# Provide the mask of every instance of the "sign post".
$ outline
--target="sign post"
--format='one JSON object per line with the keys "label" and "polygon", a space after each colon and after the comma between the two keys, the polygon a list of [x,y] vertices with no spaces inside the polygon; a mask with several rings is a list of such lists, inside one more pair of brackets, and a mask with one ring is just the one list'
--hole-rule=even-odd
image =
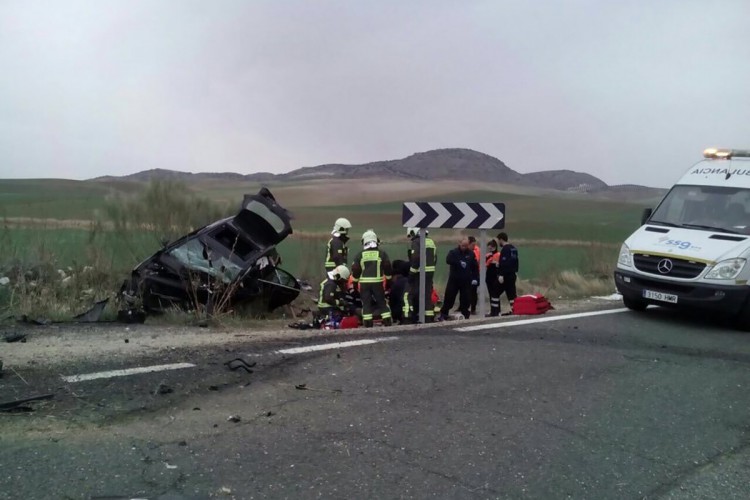
{"label": "sign post", "polygon": [[443,202],[404,202],[402,209],[402,222],[404,227],[415,227],[420,228],[420,256],[419,281],[420,286],[419,309],[419,320],[421,324],[425,322],[426,293],[425,289],[426,283],[425,269],[426,261],[426,232],[421,229],[434,228],[465,229],[480,229],[480,296],[480,310],[483,317],[486,310],[485,302],[486,298],[484,283],[486,274],[484,253],[486,246],[486,229],[503,229],[505,224],[505,203],[465,203]]}

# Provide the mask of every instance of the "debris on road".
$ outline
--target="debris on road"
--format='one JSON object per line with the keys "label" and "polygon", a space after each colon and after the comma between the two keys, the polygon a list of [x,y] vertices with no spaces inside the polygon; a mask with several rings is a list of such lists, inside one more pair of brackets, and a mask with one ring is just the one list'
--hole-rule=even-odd
{"label": "debris on road", "polygon": [[256,366],[257,362],[248,363],[248,362],[241,358],[237,358],[224,363],[230,370],[235,371],[241,368],[242,369],[249,373],[253,373],[252,367]]}
{"label": "debris on road", "polygon": [[20,342],[26,342],[26,339],[27,335],[19,332],[11,332],[5,334],[5,341],[9,343]]}
{"label": "debris on road", "polygon": [[160,394],[158,395],[163,395],[172,393],[173,389],[169,386],[163,382],[161,382],[156,388],[153,393],[155,395]]}
{"label": "debris on road", "polygon": [[230,415],[226,420],[234,423],[237,423],[241,421],[241,417],[237,415]]}
{"label": "debris on road", "polygon": [[92,323],[99,322],[107,304],[108,304],[109,300],[108,298],[97,302],[88,310],[78,315],[74,316],[74,320],[78,322],[87,323]]}
{"label": "debris on road", "polygon": [[122,310],[117,317],[126,318],[167,311],[175,307],[188,311],[201,307],[210,315],[228,310],[240,304],[259,303],[269,311],[290,303],[298,297],[301,285],[294,276],[280,268],[281,259],[275,247],[292,232],[290,213],[278,204],[269,190],[263,187],[256,195],[245,195],[241,208],[237,215],[220,220],[199,229],[162,248],[135,268],[121,287],[119,297]]}
{"label": "debris on road", "polygon": [[54,394],[45,394],[38,396],[34,396],[18,400],[0,403],[0,411],[12,411],[21,409],[26,407],[25,404],[38,401],[53,399]]}

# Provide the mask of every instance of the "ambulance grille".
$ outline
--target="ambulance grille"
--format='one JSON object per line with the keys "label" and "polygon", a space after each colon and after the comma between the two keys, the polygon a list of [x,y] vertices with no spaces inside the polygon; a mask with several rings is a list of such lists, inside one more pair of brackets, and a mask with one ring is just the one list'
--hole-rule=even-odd
{"label": "ambulance grille", "polygon": [[669,258],[644,254],[634,254],[633,259],[636,269],[642,272],[662,276],[666,276],[674,278],[690,279],[698,277],[706,267],[706,264],[677,258]]}

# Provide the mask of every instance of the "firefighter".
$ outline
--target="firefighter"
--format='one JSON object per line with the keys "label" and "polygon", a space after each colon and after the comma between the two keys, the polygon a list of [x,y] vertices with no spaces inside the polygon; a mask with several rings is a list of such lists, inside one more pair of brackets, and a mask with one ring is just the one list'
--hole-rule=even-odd
{"label": "firefighter", "polygon": [[327,317],[337,316],[340,318],[346,310],[347,305],[344,297],[347,287],[347,282],[350,276],[350,270],[344,265],[339,265],[327,273],[327,277],[321,282],[318,305],[319,318],[323,319]]}
{"label": "firefighter", "polygon": [[498,250],[498,242],[492,238],[488,243],[486,258],[486,273],[485,280],[490,300],[490,312],[487,316],[495,317],[500,315],[500,297],[502,289],[499,280],[499,273],[500,253]]}
{"label": "firefighter", "polygon": [[352,226],[348,219],[344,218],[340,218],[335,221],[331,234],[332,236],[327,245],[325,267],[326,272],[330,272],[339,265],[343,265],[347,263],[348,253],[347,243],[349,239],[348,233]]}
{"label": "firefighter", "polygon": [[392,315],[385,296],[385,288],[389,288],[392,275],[392,268],[390,260],[386,252],[379,248],[379,240],[375,232],[370,229],[363,234],[362,239],[363,250],[356,255],[352,264],[352,271],[355,281],[359,283],[359,291],[362,302],[362,319],[365,327],[373,327],[374,312],[379,312],[384,326],[390,326],[392,322]]}
{"label": "firefighter", "polygon": [[393,322],[403,324],[409,319],[408,304],[408,289],[409,263],[403,260],[395,260],[392,262],[393,276],[391,282],[389,298],[389,306],[391,310]]}
{"label": "firefighter", "polygon": [[[411,316],[411,320],[414,324],[419,322],[420,273],[421,266],[424,265],[425,275],[425,288],[422,292],[425,298],[425,322],[430,323],[434,321],[435,314],[432,299],[433,280],[437,256],[437,252],[435,244],[433,240],[427,236],[430,232],[417,228],[408,228],[407,235],[411,242],[408,254],[410,264],[409,281],[409,293],[408,297],[409,301]],[[424,231],[425,236],[426,258],[426,263],[420,263],[420,240],[422,231]]]}

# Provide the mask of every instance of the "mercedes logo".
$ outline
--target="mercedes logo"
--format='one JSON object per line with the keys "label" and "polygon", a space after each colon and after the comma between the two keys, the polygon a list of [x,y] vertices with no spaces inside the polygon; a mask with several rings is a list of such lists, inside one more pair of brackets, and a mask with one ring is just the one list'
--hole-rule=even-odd
{"label": "mercedes logo", "polygon": [[671,272],[673,268],[673,262],[669,259],[663,259],[657,263],[657,270],[662,274],[667,274]]}

